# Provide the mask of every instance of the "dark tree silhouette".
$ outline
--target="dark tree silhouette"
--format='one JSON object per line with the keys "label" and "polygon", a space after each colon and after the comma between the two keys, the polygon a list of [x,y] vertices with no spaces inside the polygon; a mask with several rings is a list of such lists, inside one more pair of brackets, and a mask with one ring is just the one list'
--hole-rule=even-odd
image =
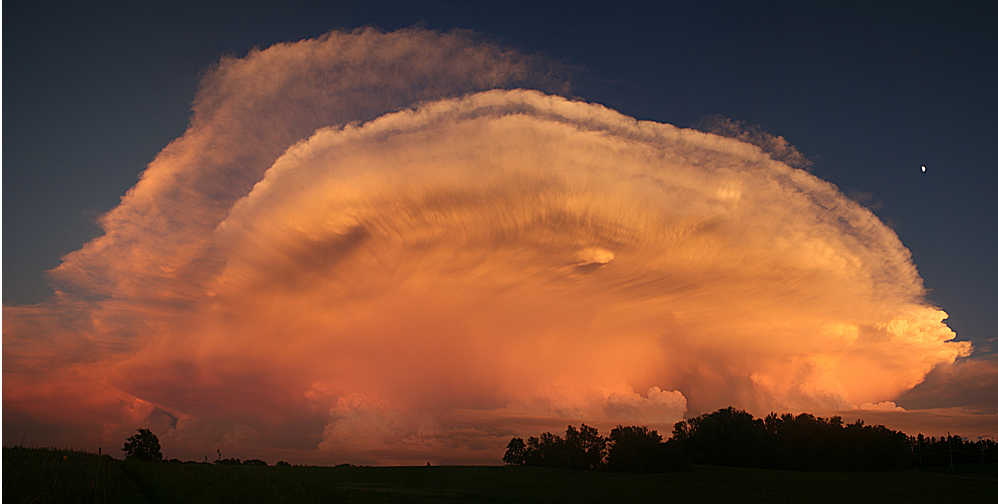
{"label": "dark tree silhouette", "polygon": [[524,465],[581,469],[597,469],[603,465],[606,454],[606,442],[596,429],[583,424],[579,430],[569,424],[564,439],[549,432],[542,433],[540,437],[529,437],[525,444],[521,438],[512,438],[503,459],[507,465]]}
{"label": "dark tree silhouette", "polygon": [[878,425],[870,426],[859,420],[846,426],[838,415],[827,419],[804,413],[797,415],[771,413],[763,419],[755,419],[747,412],[728,407],[674,424],[673,435],[665,444],[657,432],[646,427],[618,426],[604,440],[595,429],[583,424],[579,430],[569,424],[564,438],[548,433],[526,439],[512,438],[503,459],[507,464],[635,472],[678,471],[687,469],[690,464],[703,464],[797,470],[896,470],[915,467],[998,461],[998,443],[989,439],[972,441],[949,435],[938,439],[921,435],[916,437]]}
{"label": "dark tree silhouette", "polygon": [[761,457],[760,449],[764,443],[762,437],[764,430],[762,420],[755,420],[746,412],[730,407],[679,422],[674,426],[673,437],[685,447],[686,454],[693,463],[745,466],[755,465],[756,459]]}
{"label": "dark tree silhouette", "polygon": [[650,430],[644,426],[619,426],[612,429],[607,442],[608,447],[607,464],[608,470],[615,471],[638,472],[651,472],[663,470],[665,465],[661,459],[662,437],[654,430]]}
{"label": "dark tree silhouette", "polygon": [[512,438],[507,446],[507,450],[503,458],[504,463],[507,465],[524,465],[527,461],[526,457],[527,453],[526,445],[522,438]]}
{"label": "dark tree silhouette", "polygon": [[606,440],[598,434],[598,430],[583,424],[578,431],[570,424],[566,430],[565,443],[569,456],[569,467],[580,469],[597,469],[603,464],[606,453]]}
{"label": "dark tree silhouette", "polygon": [[980,462],[998,462],[998,443],[991,439],[981,439],[977,441],[964,440],[958,434],[939,438],[927,437],[920,434],[916,437],[910,437],[909,441],[913,451],[913,465],[920,467],[931,466],[950,466],[950,464],[956,464]]}
{"label": "dark tree silhouette", "polygon": [[540,438],[530,437],[527,441],[527,464],[532,465],[548,467],[567,467],[567,459],[564,448],[564,440],[560,437],[549,432],[541,433]]}
{"label": "dark tree silhouette", "polygon": [[157,437],[148,429],[139,428],[137,434],[128,438],[122,449],[125,453],[127,458],[143,461],[161,461],[162,459],[160,444]]}
{"label": "dark tree silhouette", "polygon": [[805,413],[795,416],[789,413],[778,416],[773,412],[763,420],[753,419],[750,414],[729,407],[675,424],[673,438],[680,446],[684,457],[692,463],[719,465],[760,467],[797,470],[877,470],[902,469],[911,466],[914,442],[905,433],[890,430],[882,426],[868,426],[861,420],[844,426],[841,417],[826,419]]}

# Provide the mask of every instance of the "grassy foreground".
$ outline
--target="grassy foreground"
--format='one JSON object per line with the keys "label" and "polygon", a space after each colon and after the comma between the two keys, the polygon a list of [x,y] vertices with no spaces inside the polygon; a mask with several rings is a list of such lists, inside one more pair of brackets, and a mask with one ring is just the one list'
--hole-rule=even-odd
{"label": "grassy foreground", "polygon": [[106,455],[98,455],[78,451],[53,449],[11,448],[3,447],[3,503],[117,503],[146,502],[139,487],[121,471],[122,462]]}
{"label": "grassy foreground", "polygon": [[[368,503],[546,502],[782,502],[995,502],[998,497],[998,480],[953,477],[922,472],[800,472],[701,466],[690,472],[666,474],[621,474],[528,467],[290,467],[124,462],[105,456],[62,450],[3,448],[3,503],[12,503],[240,503],[269,503],[352,502]],[[963,467],[965,475],[995,475],[995,464],[973,468]]]}

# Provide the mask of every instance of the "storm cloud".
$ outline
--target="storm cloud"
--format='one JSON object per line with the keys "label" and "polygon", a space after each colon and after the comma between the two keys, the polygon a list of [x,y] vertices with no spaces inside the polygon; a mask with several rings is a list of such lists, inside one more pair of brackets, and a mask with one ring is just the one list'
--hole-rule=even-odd
{"label": "storm cloud", "polygon": [[832,185],[740,139],[631,118],[602,106],[561,96],[568,88],[563,68],[479,41],[472,34],[406,30],[387,34],[368,29],[258,49],[243,58],[225,58],[204,76],[188,131],[160,153],[117,207],[99,220],[105,234],[70,255],[50,274],[57,294],[44,304],[4,307],[4,411],[91,435],[90,443],[118,443],[135,426],[155,426],[167,455],[200,458],[204,453],[377,463],[496,462],[508,437],[581,422],[603,427],[627,422],[668,428],[685,416],[731,405],[755,412],[883,409],[935,369],[971,352],[944,323],[947,314],[930,303],[909,252],[891,229]]}

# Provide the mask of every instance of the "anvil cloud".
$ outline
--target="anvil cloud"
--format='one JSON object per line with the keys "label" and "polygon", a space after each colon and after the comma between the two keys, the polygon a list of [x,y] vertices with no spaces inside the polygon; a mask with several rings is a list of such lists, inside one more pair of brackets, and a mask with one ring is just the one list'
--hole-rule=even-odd
{"label": "anvil cloud", "polygon": [[137,426],[154,426],[168,455],[197,458],[204,454],[383,463],[434,461],[495,463],[508,437],[583,422],[603,427],[626,422],[668,427],[685,415],[733,405],[753,411],[831,411],[861,407],[883,409],[936,368],[970,352],[969,342],[954,342],[944,312],[930,304],[909,252],[890,228],[831,184],[739,140],[630,118],[604,107],[551,94],[564,88],[555,65],[476,41],[468,34],[408,30],[386,34],[370,29],[270,47],[241,58],[226,58],[204,76],[189,130],[160,153],[117,207],[100,219],[105,234],[68,256],[51,274],[58,294],[40,305],[4,307],[4,411],[16,422],[49,424],[49,440],[64,432],[114,446]]}

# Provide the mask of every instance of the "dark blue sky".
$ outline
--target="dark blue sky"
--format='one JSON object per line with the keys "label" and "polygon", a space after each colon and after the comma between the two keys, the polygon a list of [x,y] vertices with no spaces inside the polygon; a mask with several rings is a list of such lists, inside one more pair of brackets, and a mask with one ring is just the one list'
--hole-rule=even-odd
{"label": "dark blue sky", "polygon": [[433,29],[468,28],[497,43],[551,58],[574,67],[574,95],[635,117],[691,127],[706,115],[719,114],[786,138],[814,162],[813,173],[864,199],[909,248],[934,302],[951,314],[948,324],[985,354],[993,346],[998,322],[998,143],[994,121],[998,114],[998,40],[993,24],[998,12],[994,3],[893,3],[869,7],[866,2],[663,2],[659,3],[541,2],[471,4],[466,2],[213,2],[209,7],[190,2],[38,2],[4,3],[3,73],[3,302],[8,305],[38,302],[51,294],[43,272],[58,265],[61,257],[100,233],[95,218],[115,206],[155,154],[185,131],[200,72],[225,54],[240,56],[252,48],[317,36],[331,29],[372,25],[388,31],[417,24]]}

